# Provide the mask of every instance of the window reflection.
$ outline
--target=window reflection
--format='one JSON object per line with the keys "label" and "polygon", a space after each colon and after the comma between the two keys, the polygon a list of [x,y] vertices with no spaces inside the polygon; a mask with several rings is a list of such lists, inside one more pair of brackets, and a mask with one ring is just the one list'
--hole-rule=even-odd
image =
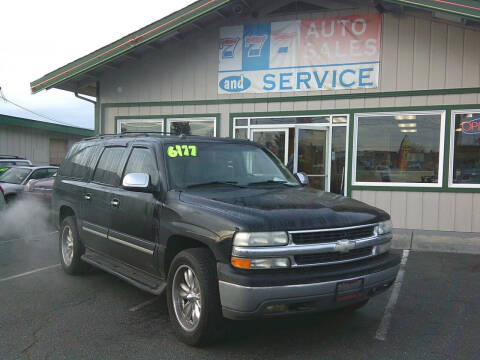
{"label": "window reflection", "polygon": [[406,114],[383,116],[362,116],[358,118],[357,160],[356,169],[356,182],[371,182],[420,183],[438,183],[438,178],[441,118],[441,114],[416,115]]}
{"label": "window reflection", "polygon": [[480,184],[480,111],[476,113],[460,114],[455,114],[454,150],[453,167],[453,184]]}

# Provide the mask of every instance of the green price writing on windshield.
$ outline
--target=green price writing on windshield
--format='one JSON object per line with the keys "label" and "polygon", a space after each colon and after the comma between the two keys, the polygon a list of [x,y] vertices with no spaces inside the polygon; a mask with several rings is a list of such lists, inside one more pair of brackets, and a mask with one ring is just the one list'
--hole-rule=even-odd
{"label": "green price writing on windshield", "polygon": [[197,146],[195,145],[172,145],[168,146],[167,151],[168,156],[173,158],[178,157],[196,157],[197,155]]}

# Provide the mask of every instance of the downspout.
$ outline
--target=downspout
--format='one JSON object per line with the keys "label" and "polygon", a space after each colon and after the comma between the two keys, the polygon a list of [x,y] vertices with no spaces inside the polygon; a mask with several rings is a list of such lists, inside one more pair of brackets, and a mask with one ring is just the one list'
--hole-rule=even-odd
{"label": "downspout", "polygon": [[89,99],[89,98],[84,97],[80,95],[79,95],[77,91],[74,92],[75,97],[76,97],[85,101],[87,101],[94,104],[96,107],[97,101]]}

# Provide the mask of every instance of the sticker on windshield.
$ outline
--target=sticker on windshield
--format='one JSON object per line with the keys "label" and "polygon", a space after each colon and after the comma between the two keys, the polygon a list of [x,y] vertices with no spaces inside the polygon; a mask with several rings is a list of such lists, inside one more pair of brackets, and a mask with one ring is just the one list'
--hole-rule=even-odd
{"label": "sticker on windshield", "polygon": [[167,153],[169,157],[173,158],[178,157],[196,157],[197,155],[197,146],[195,145],[169,145],[167,149]]}

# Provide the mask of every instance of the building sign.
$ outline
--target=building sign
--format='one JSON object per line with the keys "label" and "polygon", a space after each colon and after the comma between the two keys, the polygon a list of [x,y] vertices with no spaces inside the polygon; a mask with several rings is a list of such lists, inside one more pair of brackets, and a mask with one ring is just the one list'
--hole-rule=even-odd
{"label": "building sign", "polygon": [[260,93],[294,91],[307,91],[373,88],[378,87],[380,50],[381,16],[377,14],[351,16],[302,20],[224,27],[220,29],[218,88],[219,94],[240,93]]}
{"label": "building sign", "polygon": [[462,122],[461,125],[461,130],[463,134],[480,134],[480,116],[469,121]]}

